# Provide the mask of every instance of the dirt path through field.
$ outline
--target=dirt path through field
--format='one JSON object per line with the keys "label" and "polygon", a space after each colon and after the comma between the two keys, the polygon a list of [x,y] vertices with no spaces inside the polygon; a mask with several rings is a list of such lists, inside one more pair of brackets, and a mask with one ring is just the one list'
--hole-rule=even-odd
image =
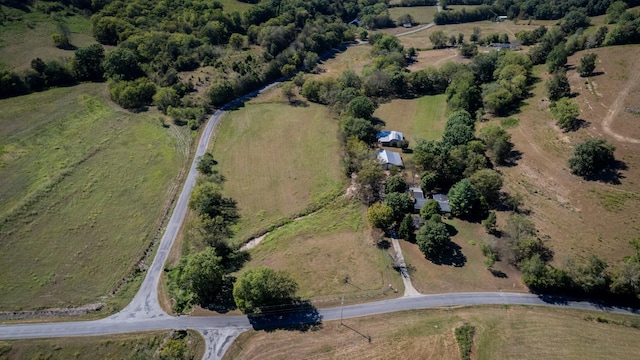
{"label": "dirt path through field", "polygon": [[611,125],[618,114],[623,107],[624,102],[634,85],[638,84],[640,80],[640,62],[636,62],[635,68],[630,72],[631,76],[622,90],[621,90],[616,99],[609,109],[607,114],[602,123],[603,129],[606,134],[613,137],[618,141],[638,144],[640,143],[640,139],[633,138],[621,135],[615,132],[611,129]]}

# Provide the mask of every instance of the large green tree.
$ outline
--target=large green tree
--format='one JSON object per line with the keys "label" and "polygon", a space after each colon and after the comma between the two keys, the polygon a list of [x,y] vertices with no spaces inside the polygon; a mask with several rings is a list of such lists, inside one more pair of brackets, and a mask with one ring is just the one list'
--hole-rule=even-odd
{"label": "large green tree", "polygon": [[235,223],[240,219],[235,200],[222,196],[219,185],[211,182],[207,182],[197,185],[193,190],[189,202],[189,207],[200,215],[206,214],[213,219],[220,215],[227,223],[231,224]]}
{"label": "large green tree", "polygon": [[203,304],[213,300],[219,292],[225,272],[221,262],[222,258],[217,255],[215,248],[209,247],[203,251],[183,257],[177,267],[177,284],[184,289],[192,292],[196,302]]}
{"label": "large green tree", "polygon": [[393,211],[393,220],[399,223],[401,221],[405,214],[412,212],[413,208],[413,200],[405,193],[400,193],[394,192],[386,195],[383,203],[390,207]]}
{"label": "large green tree", "polygon": [[450,243],[450,235],[446,226],[444,223],[437,219],[433,219],[426,222],[418,231],[416,235],[416,241],[420,250],[421,250],[427,259],[434,260],[439,258]]}
{"label": "large green tree", "polygon": [[70,62],[72,72],[77,80],[82,81],[98,81],[103,79],[104,71],[102,63],[105,57],[104,48],[99,44],[94,44],[87,47],[81,48],[75,51],[75,53]]}
{"label": "large green tree", "polygon": [[587,77],[591,75],[595,69],[598,55],[595,53],[590,53],[583,56],[580,60],[580,64],[577,69],[581,77]]}
{"label": "large green tree", "polygon": [[500,193],[503,183],[502,175],[496,171],[491,169],[481,169],[473,174],[469,179],[469,180],[473,187],[477,191],[480,196],[484,197],[489,204],[495,205],[499,199]]}
{"label": "large green tree", "polygon": [[389,206],[379,202],[377,202],[368,208],[367,213],[367,219],[370,225],[376,228],[383,230],[387,230],[392,225],[394,220],[394,216],[393,209]]}
{"label": "large green tree", "polygon": [[260,313],[268,312],[271,307],[289,304],[295,300],[295,295],[299,285],[291,278],[289,274],[283,271],[278,271],[265,267],[259,267],[259,268],[247,270],[238,279],[234,285],[233,290],[233,297],[238,308],[245,314]]}
{"label": "large green tree", "polygon": [[469,180],[465,178],[457,183],[449,190],[448,195],[450,207],[453,215],[458,216],[465,217],[473,215],[474,209],[476,209],[480,199],[478,193]]}
{"label": "large green tree", "polygon": [[553,116],[556,120],[556,124],[562,129],[566,131],[573,130],[577,128],[579,123],[578,118],[580,113],[578,105],[567,98],[564,97],[553,103],[550,107]]}
{"label": "large green tree", "polygon": [[595,175],[612,166],[615,160],[614,155],[615,147],[607,142],[603,139],[593,139],[589,138],[578,144],[574,149],[572,157],[568,159],[568,164],[572,172],[578,176],[587,177]]}

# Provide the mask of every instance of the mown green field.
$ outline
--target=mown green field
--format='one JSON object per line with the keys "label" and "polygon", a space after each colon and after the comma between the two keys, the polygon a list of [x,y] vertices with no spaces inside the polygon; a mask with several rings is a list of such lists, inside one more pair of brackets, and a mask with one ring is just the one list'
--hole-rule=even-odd
{"label": "mown green field", "polygon": [[342,198],[318,212],[279,228],[270,234],[254,249],[250,251],[251,259],[245,266],[245,270],[261,266],[285,270],[290,273],[300,286],[299,294],[306,298],[316,298],[321,297],[325,300],[335,300],[343,296],[350,302],[356,301],[359,296],[363,295],[379,297],[390,283],[402,293],[402,281],[398,273],[392,268],[390,259],[386,251],[378,248],[370,238],[368,226],[364,217],[364,207],[358,203]]}
{"label": "mown green field", "polygon": [[[638,317],[563,309],[519,306],[484,306],[452,309],[422,310],[399,312],[369,317],[343,320],[346,326],[341,326],[339,321],[325,322],[320,330],[304,332],[278,330],[271,332],[249,330],[239,336],[226,353],[224,359],[277,359],[286,358],[303,359],[461,359],[453,331],[464,324],[475,326],[475,334],[470,359],[636,359],[640,348],[638,338],[640,321]],[[370,342],[363,335],[372,337]]]}
{"label": "mown green field", "polygon": [[415,22],[422,24],[426,24],[432,21],[437,10],[435,6],[418,6],[414,7],[398,7],[390,8],[389,11],[390,16],[395,22],[401,16],[405,14],[410,14],[413,18]]}
{"label": "mown green field", "polygon": [[[102,336],[98,337],[84,337],[49,339],[37,339],[6,341],[0,341],[0,359],[47,359],[51,360],[82,359],[90,360],[97,359],[157,359],[164,341],[170,339],[171,333],[163,331],[144,333]],[[194,355],[186,358],[201,359],[204,353],[204,339],[197,333],[189,330],[189,335],[180,340],[185,346],[187,355]]]}
{"label": "mown green field", "polygon": [[442,94],[433,96],[425,96],[414,99],[394,99],[387,103],[381,104],[373,115],[386,122],[385,129],[400,131],[404,133],[405,137],[411,141],[419,139],[436,140],[440,139],[444,130],[446,106],[446,95]]}
{"label": "mown green field", "polygon": [[218,168],[226,177],[225,194],[237,200],[242,218],[236,229],[235,241],[240,242],[252,235],[266,230],[271,226],[302,212],[312,204],[318,204],[343,192],[345,181],[341,172],[340,151],[337,133],[337,122],[327,108],[316,104],[308,104],[296,107],[278,101],[269,103],[249,103],[241,109],[225,114],[212,148],[213,156],[219,163]]}
{"label": "mown green field", "polygon": [[190,136],[185,128],[162,127],[159,113],[151,111],[135,115],[113,107],[105,100],[106,84],[82,84],[0,101],[0,190],[0,288],[0,310],[11,310],[73,306],[102,301],[123,302],[120,298],[112,299],[108,294],[133,271],[159,229],[160,223],[170,204],[168,200],[177,188],[179,174],[187,161]]}

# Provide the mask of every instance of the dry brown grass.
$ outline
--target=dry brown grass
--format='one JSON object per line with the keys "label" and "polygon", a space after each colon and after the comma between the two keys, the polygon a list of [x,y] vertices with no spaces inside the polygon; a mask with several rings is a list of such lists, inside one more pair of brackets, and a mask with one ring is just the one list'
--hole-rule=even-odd
{"label": "dry brown grass", "polygon": [[353,46],[348,47],[345,51],[339,53],[334,57],[322,62],[319,66],[321,73],[318,77],[331,77],[336,78],[342,74],[346,70],[352,70],[359,74],[361,74],[363,67],[371,63],[371,55],[370,55],[372,47],[366,43],[361,45]]}
{"label": "dry brown grass", "polygon": [[[414,22],[421,24],[426,24],[433,21],[434,16],[437,11],[435,6],[417,6],[415,7],[400,7],[390,8],[389,11],[390,16],[395,22],[401,16],[406,14],[410,14],[413,18]],[[399,28],[405,31],[408,30],[400,26]]]}
{"label": "dry brown grass", "polygon": [[[640,348],[637,329],[628,327],[631,321],[639,321],[634,317],[550,308],[512,306],[508,307],[484,306],[452,309],[406,311],[363,318],[348,319],[343,322],[364,335],[371,336],[371,342],[359,334],[335,321],[327,322],[317,331],[301,332],[281,330],[270,332],[250,330],[240,335],[225,355],[224,359],[280,359],[285,358],[304,359],[459,359],[459,352],[454,336],[454,329],[466,322],[477,327],[472,358],[483,359],[577,359],[586,358],[635,359]],[[590,320],[599,316],[609,323]]]}
{"label": "dry brown grass", "polygon": [[516,24],[512,21],[505,21],[497,23],[489,21],[484,21],[461,24],[439,25],[417,33],[401,37],[400,40],[405,47],[413,47],[417,49],[431,49],[433,46],[429,39],[429,35],[436,31],[443,31],[448,37],[452,35],[456,36],[460,33],[464,34],[464,40],[468,42],[475,26],[481,28],[481,37],[493,33],[507,33],[510,39],[515,39],[515,33],[522,30],[532,30],[541,25],[550,26],[549,21],[534,20],[530,22],[526,21],[521,21]]}
{"label": "dry brown grass", "polygon": [[225,114],[213,145],[213,155],[219,162],[218,168],[227,178],[225,193],[237,201],[242,219],[237,229],[236,240],[240,241],[257,232],[266,230],[269,226],[306,209],[311,203],[320,201],[327,194],[341,191],[344,181],[341,173],[339,147],[337,133],[337,123],[327,108],[316,104],[294,107],[283,102],[263,103],[257,101],[247,103],[244,108]]}
{"label": "dry brown grass", "polygon": [[[505,175],[505,191],[524,194],[526,207],[532,210],[532,218],[542,233],[550,236],[550,243],[556,253],[556,263],[561,264],[567,256],[595,254],[614,262],[630,252],[628,240],[638,236],[638,207],[640,203],[640,189],[637,181],[640,177],[640,163],[637,156],[640,145],[619,140],[604,131],[603,121],[618,99],[621,110],[612,117],[611,131],[618,135],[636,139],[640,137],[637,115],[624,111],[624,107],[635,107],[640,99],[640,87],[638,83],[629,83],[631,76],[640,70],[632,60],[640,56],[640,47],[636,46],[605,47],[593,50],[600,55],[596,71],[604,73],[587,79],[581,78],[572,69],[568,73],[573,91],[578,94],[573,100],[581,106],[581,118],[589,123],[588,128],[564,134],[555,125],[550,115],[544,82],[548,75],[541,66],[535,72],[544,80],[537,83],[533,91],[534,96],[528,99],[520,114],[515,115],[520,119],[520,125],[511,130],[516,149],[523,154],[516,167],[502,169]],[[628,169],[621,172],[621,183],[617,185],[593,181],[585,181],[571,174],[566,164],[574,145],[586,137],[603,137],[616,146],[616,158],[626,163]],[[576,65],[585,51],[570,57],[568,65]],[[630,91],[626,97],[620,92],[630,85]]]}
{"label": "dry brown grass", "polygon": [[360,297],[380,297],[390,283],[402,293],[401,280],[397,272],[393,270],[387,252],[376,247],[370,236],[370,231],[364,217],[364,208],[359,204],[340,201],[318,212],[284,226],[268,235],[259,246],[250,251],[251,259],[244,268],[249,269],[262,266],[288,271],[299,284],[301,296],[322,301],[317,305],[325,306],[333,303],[343,295],[349,302],[357,302]]}
{"label": "dry brown grass", "polygon": [[495,276],[486,268],[485,259],[480,250],[480,245],[485,242],[488,237],[482,226],[455,219],[456,220],[444,220],[456,229],[457,233],[451,240],[459,247],[464,260],[458,263],[463,266],[447,265],[437,265],[426,259],[416,244],[401,241],[401,245],[406,262],[411,269],[410,274],[414,286],[420,293],[444,293],[472,291],[504,291],[527,292],[526,286],[521,282],[519,272],[504,261],[497,262],[493,268],[502,273],[501,277]]}

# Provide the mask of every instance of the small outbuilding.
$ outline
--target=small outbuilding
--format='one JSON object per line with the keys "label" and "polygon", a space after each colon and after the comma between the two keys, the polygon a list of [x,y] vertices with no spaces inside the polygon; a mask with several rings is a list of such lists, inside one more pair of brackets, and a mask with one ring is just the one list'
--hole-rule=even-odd
{"label": "small outbuilding", "polygon": [[398,131],[384,131],[377,134],[377,138],[379,143],[383,146],[390,146],[397,147],[400,141],[404,140],[403,133]]}
{"label": "small outbuilding", "polygon": [[380,149],[377,154],[377,158],[378,160],[385,170],[390,170],[394,166],[403,167],[403,163],[400,154],[396,152]]}
{"label": "small outbuilding", "polygon": [[433,199],[437,201],[439,206],[442,213],[449,213],[451,212],[451,208],[450,208],[448,196],[444,194],[433,194]]}
{"label": "small outbuilding", "polygon": [[410,189],[409,189],[414,200],[414,209],[419,211],[424,205],[427,200],[424,196],[424,194],[421,188],[417,187],[410,187]]}

